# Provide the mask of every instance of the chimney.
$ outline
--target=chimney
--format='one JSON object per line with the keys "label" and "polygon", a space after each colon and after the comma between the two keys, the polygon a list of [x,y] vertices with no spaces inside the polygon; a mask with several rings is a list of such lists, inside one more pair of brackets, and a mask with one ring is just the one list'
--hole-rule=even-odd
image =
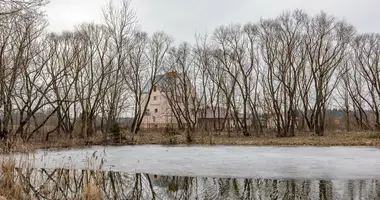
{"label": "chimney", "polygon": [[170,71],[172,72],[168,72],[168,77],[174,77],[178,74],[174,71]]}

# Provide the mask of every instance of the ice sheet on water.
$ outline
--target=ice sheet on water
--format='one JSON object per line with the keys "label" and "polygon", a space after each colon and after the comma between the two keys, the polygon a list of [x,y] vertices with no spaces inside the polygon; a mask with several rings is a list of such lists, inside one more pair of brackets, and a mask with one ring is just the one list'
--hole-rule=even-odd
{"label": "ice sheet on water", "polygon": [[103,147],[97,146],[85,149],[77,149],[54,151],[37,151],[30,160],[32,166],[38,168],[53,168],[62,167],[74,169],[98,168],[101,164],[103,169],[108,169],[122,172],[135,173],[146,173],[166,175],[212,177],[268,178],[303,179],[380,179],[380,149],[361,147],[258,147],[236,146],[182,146],[174,147],[145,145],[143,146]]}

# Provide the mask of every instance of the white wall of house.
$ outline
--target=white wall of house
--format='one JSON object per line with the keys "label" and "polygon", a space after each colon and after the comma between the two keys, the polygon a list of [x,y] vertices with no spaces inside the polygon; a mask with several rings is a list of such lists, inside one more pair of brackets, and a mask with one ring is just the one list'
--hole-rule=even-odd
{"label": "white wall of house", "polygon": [[[175,79],[182,78],[184,77],[177,77],[177,74],[174,72],[170,72],[166,75],[170,77],[171,81],[162,85],[162,81],[160,85],[160,79],[158,82],[153,88],[152,94],[151,94],[149,103],[147,107],[147,112],[148,114],[144,116],[141,126],[143,128],[163,128],[168,126],[174,128],[178,127],[178,123],[176,118],[167,99],[165,92],[163,92],[162,87],[172,87],[172,86],[177,87]],[[195,89],[189,79],[185,80],[188,81],[187,86],[190,87],[186,90],[189,96],[195,97]],[[181,96],[181,94],[176,94],[176,101],[183,101],[184,96]],[[184,102],[177,102],[176,106],[180,106],[183,111],[184,107]],[[148,94],[149,93],[145,93],[142,98],[147,100]],[[191,102],[188,102],[189,109],[192,109],[193,106]],[[181,86],[175,89],[181,91],[182,91]],[[181,121],[185,121],[181,115]],[[165,88],[163,89],[169,89]]]}
{"label": "white wall of house", "polygon": [[[151,96],[150,101],[147,107],[147,112],[148,114],[144,116],[141,126],[143,128],[163,128],[167,126],[171,126],[176,127],[177,123],[176,119],[171,110],[171,108],[166,98],[164,93],[160,92],[160,88],[157,84],[155,90],[153,90]],[[147,99],[148,94],[144,94],[143,99]]]}

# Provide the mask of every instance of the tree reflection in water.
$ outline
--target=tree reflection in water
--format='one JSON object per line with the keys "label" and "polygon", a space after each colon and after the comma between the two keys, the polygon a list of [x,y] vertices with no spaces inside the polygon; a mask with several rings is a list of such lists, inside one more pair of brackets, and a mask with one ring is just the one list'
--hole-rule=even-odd
{"label": "tree reflection in water", "polygon": [[289,200],[308,199],[318,199],[322,200],[337,199],[380,199],[380,181],[376,180],[282,180],[256,179],[221,178],[199,177],[188,177],[162,176],[146,174],[131,174],[119,172],[109,171],[75,170],[61,169],[16,169],[13,176],[14,183],[21,186],[24,199],[142,199],[256,199],[285,199]]}

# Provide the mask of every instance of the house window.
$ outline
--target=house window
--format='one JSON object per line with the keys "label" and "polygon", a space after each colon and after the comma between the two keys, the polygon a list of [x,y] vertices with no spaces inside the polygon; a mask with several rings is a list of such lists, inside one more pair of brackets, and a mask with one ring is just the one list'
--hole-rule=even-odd
{"label": "house window", "polygon": [[146,109],[145,114],[147,116],[149,116],[149,111],[150,113],[149,109]]}
{"label": "house window", "polygon": [[152,120],[154,124],[156,121],[156,119],[153,115]]}
{"label": "house window", "polygon": [[153,100],[157,100],[157,97],[155,96],[153,96]]}
{"label": "house window", "polygon": [[155,113],[159,112],[158,111],[158,109],[155,109]]}
{"label": "house window", "polygon": [[156,92],[157,90],[157,88],[155,84],[153,87],[153,91]]}

